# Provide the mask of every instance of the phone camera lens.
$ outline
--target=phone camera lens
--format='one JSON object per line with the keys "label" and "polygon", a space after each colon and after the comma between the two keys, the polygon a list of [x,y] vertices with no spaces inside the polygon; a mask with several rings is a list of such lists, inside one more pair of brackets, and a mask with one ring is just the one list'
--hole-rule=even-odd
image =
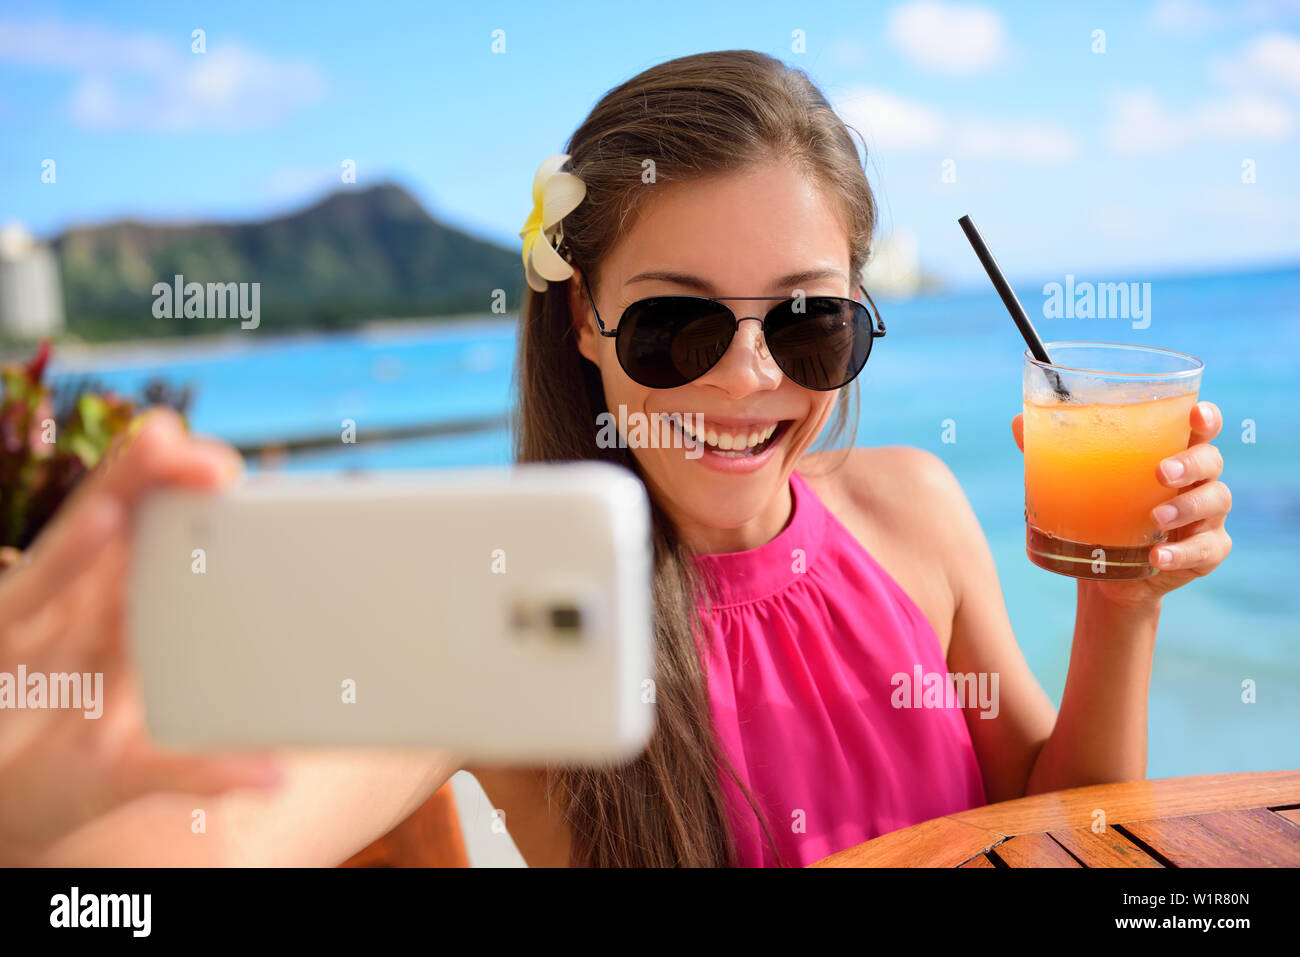
{"label": "phone camera lens", "polygon": [[549,611],[551,629],[564,637],[573,638],[579,637],[582,627],[582,622],[580,609],[573,605],[553,605]]}
{"label": "phone camera lens", "polygon": [[533,639],[558,640],[566,642],[575,642],[583,637],[584,619],[581,603],[563,600],[539,600],[521,596],[510,604],[509,623],[517,638],[525,640]]}

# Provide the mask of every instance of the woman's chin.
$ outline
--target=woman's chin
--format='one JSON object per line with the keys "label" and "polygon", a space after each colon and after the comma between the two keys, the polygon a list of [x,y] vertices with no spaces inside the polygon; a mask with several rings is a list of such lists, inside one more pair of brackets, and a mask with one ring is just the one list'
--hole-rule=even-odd
{"label": "woman's chin", "polygon": [[[661,486],[667,500],[672,503],[674,513],[689,516],[696,524],[720,531],[743,527],[754,521],[771,505],[774,492],[773,481],[779,474],[779,463],[774,463],[770,476],[766,473],[744,477],[716,473],[707,475],[702,479],[700,475],[684,476],[674,469],[669,481]],[[692,469],[700,469],[699,465],[691,463]]]}

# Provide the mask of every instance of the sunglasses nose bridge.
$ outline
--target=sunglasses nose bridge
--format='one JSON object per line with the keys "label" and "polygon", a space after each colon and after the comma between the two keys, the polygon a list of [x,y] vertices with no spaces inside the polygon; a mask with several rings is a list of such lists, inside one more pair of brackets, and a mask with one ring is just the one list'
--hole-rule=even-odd
{"label": "sunglasses nose bridge", "polygon": [[765,331],[765,316],[754,316],[736,317],[733,311],[735,319],[735,331],[726,351],[731,351],[740,337],[741,324],[751,320],[760,323],[754,343],[759,359],[763,361],[771,360],[770,352],[767,346]]}
{"label": "sunglasses nose bridge", "polygon": [[767,346],[766,333],[766,317],[749,316],[739,320],[736,327],[739,329],[740,323],[751,320],[757,322],[759,326],[756,336],[756,344],[758,348],[760,358],[765,359],[770,358],[770,353]]}

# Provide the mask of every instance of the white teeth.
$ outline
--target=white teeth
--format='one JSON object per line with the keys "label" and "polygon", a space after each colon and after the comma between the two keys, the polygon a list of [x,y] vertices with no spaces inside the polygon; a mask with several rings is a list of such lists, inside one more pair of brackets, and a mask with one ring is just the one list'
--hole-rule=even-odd
{"label": "white teeth", "polygon": [[708,429],[697,431],[694,425],[695,416],[673,413],[667,416],[669,420],[691,438],[706,443],[717,451],[733,453],[730,457],[740,454],[768,440],[779,427],[780,423],[774,423],[761,430],[738,434]]}

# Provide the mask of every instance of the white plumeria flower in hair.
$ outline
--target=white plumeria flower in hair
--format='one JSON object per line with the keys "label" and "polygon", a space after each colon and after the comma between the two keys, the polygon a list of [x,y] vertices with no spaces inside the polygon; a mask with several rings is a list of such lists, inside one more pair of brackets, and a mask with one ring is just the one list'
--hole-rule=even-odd
{"label": "white plumeria flower in hair", "polygon": [[559,172],[559,168],[571,158],[568,154],[559,154],[551,157],[541,164],[535,177],[533,188],[533,209],[519,235],[524,240],[522,253],[528,286],[539,293],[545,291],[548,281],[564,281],[573,275],[573,267],[558,254],[555,244],[557,235],[562,237],[561,220],[578,206],[586,194],[586,184],[574,174]]}

